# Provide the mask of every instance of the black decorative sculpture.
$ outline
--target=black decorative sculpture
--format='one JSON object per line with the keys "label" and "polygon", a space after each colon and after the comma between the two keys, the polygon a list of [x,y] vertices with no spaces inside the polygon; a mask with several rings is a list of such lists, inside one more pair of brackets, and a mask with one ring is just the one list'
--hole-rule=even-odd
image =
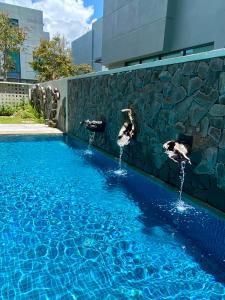
{"label": "black decorative sculpture", "polygon": [[92,120],[94,121],[86,120],[79,123],[82,124],[80,125],[84,124],[87,130],[91,131],[92,132],[103,132],[105,131],[106,123],[104,120],[98,121]]}
{"label": "black decorative sculpture", "polygon": [[51,89],[51,107],[49,119],[48,124],[51,127],[57,127],[58,121],[56,116],[57,116],[58,101],[60,100],[60,93],[58,89],[56,88],[52,89],[54,90]]}
{"label": "black decorative sculpture", "polygon": [[166,154],[167,154],[170,159],[177,163],[187,162],[191,165],[191,161],[189,157],[191,150],[191,145],[185,141],[179,139],[177,140],[171,140],[166,142],[163,146],[164,149]]}
{"label": "black decorative sculpture", "polygon": [[131,140],[134,136],[135,132],[135,127],[133,114],[132,109],[124,109],[120,111],[123,112],[127,112],[128,114],[129,121],[124,122],[124,123],[120,130],[118,135],[117,142],[118,146],[123,147],[129,144]]}

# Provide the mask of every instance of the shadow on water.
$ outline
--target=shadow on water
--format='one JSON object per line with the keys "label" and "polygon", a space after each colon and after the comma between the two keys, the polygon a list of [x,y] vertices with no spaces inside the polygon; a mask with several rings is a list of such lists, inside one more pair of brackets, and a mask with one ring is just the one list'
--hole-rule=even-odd
{"label": "shadow on water", "polygon": [[[160,227],[164,228],[171,227],[171,233],[173,232],[180,244],[184,245],[186,253],[194,257],[196,262],[200,264],[203,270],[214,275],[217,280],[225,285],[225,275],[222,271],[225,265],[225,238],[221,238],[225,236],[225,220],[214,212],[207,208],[191,201],[190,199],[184,198],[183,201],[179,201],[179,194],[156,181],[136,172],[135,170],[128,168],[123,168],[127,170],[127,175],[121,176],[116,175],[113,171],[118,169],[118,162],[106,156],[95,150],[92,155],[84,155],[84,162],[91,165],[101,173],[106,178],[106,184],[105,188],[108,190],[119,189],[123,192],[133,201],[138,205],[142,213],[139,217],[139,221],[144,225],[143,232],[148,235],[152,235],[156,227]],[[68,143],[70,146],[83,149],[81,145],[69,140]]]}

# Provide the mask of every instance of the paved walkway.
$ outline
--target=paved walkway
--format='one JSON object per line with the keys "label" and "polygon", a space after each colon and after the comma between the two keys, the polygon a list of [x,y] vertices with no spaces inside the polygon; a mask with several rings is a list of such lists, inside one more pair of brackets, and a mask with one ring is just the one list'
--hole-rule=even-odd
{"label": "paved walkway", "polygon": [[41,124],[0,124],[0,135],[9,135],[16,134],[14,135],[25,134],[23,135],[30,134],[63,134],[59,129],[48,127],[47,125]]}

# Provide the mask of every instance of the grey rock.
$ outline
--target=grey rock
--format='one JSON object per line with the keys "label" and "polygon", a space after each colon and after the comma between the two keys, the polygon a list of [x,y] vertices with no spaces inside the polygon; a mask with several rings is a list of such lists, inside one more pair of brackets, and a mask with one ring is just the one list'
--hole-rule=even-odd
{"label": "grey rock", "polygon": [[154,96],[154,100],[159,101],[157,102],[162,102],[163,100],[163,95],[160,93],[155,93]]}
{"label": "grey rock", "polygon": [[211,108],[209,112],[210,115],[216,117],[221,117],[225,116],[225,105],[219,104],[214,104]]}
{"label": "grey rock", "polygon": [[221,163],[225,164],[225,149],[219,149],[218,154],[218,156],[217,161]]}
{"label": "grey rock", "polygon": [[118,88],[120,91],[121,92],[124,94],[126,89],[128,85],[128,82],[126,80],[122,80],[118,82]]}
{"label": "grey rock", "polygon": [[183,74],[182,70],[181,69],[177,69],[177,70],[174,75],[172,79],[172,82],[174,86],[180,86],[182,82]]}
{"label": "grey rock", "polygon": [[197,73],[198,71],[198,75],[201,79],[205,79],[207,76],[207,74],[209,70],[209,65],[205,62],[200,62],[198,68]]}
{"label": "grey rock", "polygon": [[151,82],[152,72],[149,68],[148,70],[147,68],[146,73],[143,80],[143,84],[145,85],[150,83]]}
{"label": "grey rock", "polygon": [[219,78],[219,91],[221,95],[225,94],[225,72],[221,72]]}
{"label": "grey rock", "polygon": [[151,82],[155,82],[159,80],[159,72],[157,71],[153,71],[151,79]]}
{"label": "grey rock", "polygon": [[189,80],[190,82],[190,77],[188,76],[183,76],[181,85],[187,90],[188,90]]}
{"label": "grey rock", "polygon": [[171,74],[167,71],[162,71],[159,75],[159,79],[164,82],[170,81],[171,79]]}
{"label": "grey rock", "polygon": [[164,99],[164,104],[172,105],[181,102],[185,98],[187,94],[185,89],[181,86],[182,87],[174,87],[173,85],[172,89],[167,90],[166,92],[167,96]]}
{"label": "grey rock", "polygon": [[218,100],[219,104],[221,104],[225,105],[225,94],[221,95],[219,98],[219,102]]}
{"label": "grey rock", "polygon": [[222,71],[223,67],[223,60],[220,58],[214,58],[210,60],[209,66],[211,70],[215,72],[220,71]]}
{"label": "grey rock", "polygon": [[209,107],[213,105],[217,100],[219,95],[217,91],[213,89],[212,89],[209,94],[207,94],[200,92],[200,91],[195,94],[194,97],[195,102],[202,106]]}
{"label": "grey rock", "polygon": [[158,114],[161,108],[161,105],[158,101],[154,100],[151,105],[151,115],[156,116],[154,115]]}
{"label": "grey rock", "polygon": [[154,84],[155,90],[158,94],[159,93],[163,91],[163,82],[162,81],[158,81]]}
{"label": "grey rock", "polygon": [[146,69],[140,69],[136,71],[137,78],[138,77],[142,79],[145,77],[147,70]]}
{"label": "grey rock", "polygon": [[208,117],[204,117],[201,122],[200,125],[200,129],[202,137],[206,137],[208,133],[209,124],[209,120]]}
{"label": "grey rock", "polygon": [[189,110],[189,119],[192,126],[197,126],[197,125],[203,118],[207,113],[209,111],[206,108],[201,106],[195,102],[193,102]]}
{"label": "grey rock", "polygon": [[141,79],[138,77],[136,77],[135,83],[135,87],[139,89],[141,89],[143,87],[143,83],[142,79]]}
{"label": "grey rock", "polygon": [[202,159],[198,166],[194,169],[194,173],[197,174],[214,174],[215,172],[215,167],[217,160],[218,151],[216,147],[212,147],[206,149],[203,154]]}
{"label": "grey rock", "polygon": [[175,124],[175,128],[178,132],[179,133],[185,133],[186,129],[184,124],[182,122],[178,122]]}
{"label": "grey rock", "polygon": [[167,83],[164,85],[163,92],[164,97],[171,97],[173,89],[173,85],[171,83]]}
{"label": "grey rock", "polygon": [[219,82],[219,72],[214,72],[210,70],[209,71],[206,78],[204,82],[207,87],[212,87],[216,89],[218,88]]}
{"label": "grey rock", "polygon": [[208,134],[213,140],[215,142],[218,144],[221,136],[222,130],[212,126],[210,126],[208,133]]}
{"label": "grey rock", "polygon": [[191,161],[194,165],[198,165],[200,162],[202,158],[202,153],[199,149],[197,150],[193,150],[191,154]]}
{"label": "grey rock", "polygon": [[171,72],[169,73],[173,75],[177,70],[177,68],[180,66],[176,64],[173,64],[168,66],[168,71]]}
{"label": "grey rock", "polygon": [[194,62],[188,62],[184,64],[183,67],[183,74],[186,75],[192,75],[194,72],[196,67],[196,63]]}
{"label": "grey rock", "polygon": [[154,100],[151,104],[150,106],[150,110],[148,110],[152,113],[151,114],[149,117],[149,121],[148,121],[150,126],[154,126],[158,119],[158,115],[162,106],[158,101]]}
{"label": "grey rock", "polygon": [[224,128],[224,119],[221,117],[214,117],[210,118],[210,125],[217,128],[222,129]]}
{"label": "grey rock", "polygon": [[222,163],[218,163],[216,166],[216,175],[217,183],[217,187],[225,191],[225,165]]}
{"label": "grey rock", "polygon": [[189,81],[188,88],[188,93],[189,97],[191,95],[201,87],[203,82],[199,77],[195,77],[193,78]]}
{"label": "grey rock", "polygon": [[174,109],[175,117],[175,122],[182,121],[180,122],[185,122],[188,118],[188,113],[187,113],[193,101],[193,96],[185,98],[182,102],[181,102],[175,105]]}
{"label": "grey rock", "polygon": [[225,129],[222,133],[221,140],[219,144],[219,148],[224,149],[225,149]]}

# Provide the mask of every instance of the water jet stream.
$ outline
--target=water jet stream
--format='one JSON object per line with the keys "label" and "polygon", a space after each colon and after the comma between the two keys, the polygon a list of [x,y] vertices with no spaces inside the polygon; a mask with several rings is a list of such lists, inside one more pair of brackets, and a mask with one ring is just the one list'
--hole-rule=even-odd
{"label": "water jet stream", "polygon": [[184,161],[183,160],[180,164],[180,177],[179,175],[180,180],[180,184],[179,197],[179,201],[182,201],[183,185],[184,185],[185,175],[185,170],[186,162]]}
{"label": "water jet stream", "polygon": [[91,155],[92,153],[92,152],[91,148],[95,138],[95,132],[90,132],[89,137],[89,141],[87,151],[86,149],[85,154],[87,154]]}

